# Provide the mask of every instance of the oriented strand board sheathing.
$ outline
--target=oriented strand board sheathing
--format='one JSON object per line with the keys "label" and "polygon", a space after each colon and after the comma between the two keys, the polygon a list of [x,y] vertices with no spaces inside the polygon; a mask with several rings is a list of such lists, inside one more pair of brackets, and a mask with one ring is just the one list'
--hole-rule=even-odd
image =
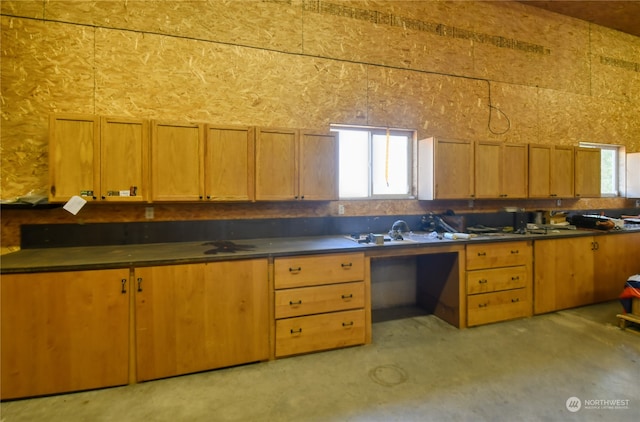
{"label": "oriented strand board sheathing", "polygon": [[0,12],[4,15],[25,17],[29,18],[42,19],[44,15],[45,5],[45,0],[2,0],[0,3]]}
{"label": "oriented strand board sheathing", "polygon": [[418,137],[441,136],[464,139],[486,139],[486,123],[488,118],[487,93],[487,85],[484,81],[377,67],[372,66],[369,72],[369,123],[418,129]]}
{"label": "oriented strand board sheathing", "polygon": [[459,2],[475,20],[473,24],[479,32],[493,34],[499,42],[474,43],[474,64],[478,77],[524,85],[544,87],[583,94],[589,94],[589,26],[586,22],[549,12],[543,9],[527,6],[519,2]]}
{"label": "oriented strand board sheathing", "polygon": [[[346,2],[321,0],[304,2],[304,53],[308,54],[359,62],[445,73],[466,74],[472,71],[473,66],[471,50],[472,42],[468,39],[444,36],[438,33],[439,19],[428,18],[428,14],[420,7],[423,3],[413,2]],[[427,5],[441,12],[442,4],[428,1]]]}
{"label": "oriented strand board sheathing", "polygon": [[97,33],[96,46],[96,109],[98,114],[110,114],[223,124],[237,124],[327,129],[330,122],[353,121],[357,110],[366,111],[366,68],[361,65],[199,41],[130,32],[100,29]]}
{"label": "oriented strand board sheathing", "polygon": [[300,0],[144,0],[84,1],[72,0],[48,0],[46,4],[47,19],[75,22],[107,28],[123,29],[241,45],[298,53],[301,52],[302,33]]}
{"label": "oriented strand board sheathing", "polygon": [[2,156],[0,195],[1,199],[9,199],[32,193],[42,194],[48,187],[48,116],[51,111],[70,112],[93,112],[93,30],[90,28],[2,16],[2,70],[1,74],[2,124],[1,142]]}
{"label": "oriented strand board sheathing", "polygon": [[640,38],[616,31],[593,25],[591,29],[591,70],[592,96],[600,97],[640,104]]}
{"label": "oriented strand board sheathing", "polygon": [[625,101],[617,101],[541,89],[539,96],[539,126],[540,130],[538,142],[565,145],[576,145],[580,142],[593,142],[610,144],[625,145],[627,152],[636,152],[640,146],[640,107],[634,104],[630,104]]}

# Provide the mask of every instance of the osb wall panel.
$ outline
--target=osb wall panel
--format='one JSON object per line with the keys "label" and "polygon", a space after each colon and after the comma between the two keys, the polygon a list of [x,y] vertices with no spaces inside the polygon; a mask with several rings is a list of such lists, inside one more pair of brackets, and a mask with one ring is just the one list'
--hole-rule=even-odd
{"label": "osb wall panel", "polygon": [[551,15],[542,9],[526,6],[517,2],[509,2],[482,4],[482,2],[471,2],[467,10],[477,31],[496,36],[488,41],[474,43],[474,61],[476,76],[488,79],[532,86],[536,86],[583,94],[589,94],[589,26],[586,22],[556,14]]}
{"label": "osb wall panel", "polygon": [[8,17],[1,17],[2,53],[1,91],[2,105],[2,123],[1,146],[2,156],[0,198],[7,199],[32,193],[43,193],[48,183],[48,116],[51,111],[76,111],[93,112],[93,30],[81,27]]}
{"label": "osb wall panel", "polygon": [[539,133],[538,142],[566,145],[576,145],[580,142],[593,142],[610,144],[625,145],[628,152],[636,152],[640,146],[640,106],[625,102],[602,99],[582,95],[563,93],[553,90],[540,89],[539,100]]}
{"label": "osb wall panel", "polygon": [[44,16],[45,4],[45,0],[2,0],[0,3],[0,10],[3,15],[18,16],[22,17],[42,19]]}
{"label": "osb wall panel", "polygon": [[594,25],[591,31],[591,74],[592,96],[600,97],[640,104],[640,42],[638,38],[627,34]]}
{"label": "osb wall panel", "polygon": [[357,112],[366,112],[366,70],[363,65],[325,60],[256,49],[124,31],[98,29],[96,36],[96,112],[100,114],[131,115],[141,117],[229,124],[239,124],[327,129],[330,122],[351,121]]}
{"label": "osb wall panel", "polygon": [[302,35],[300,0],[291,1],[271,0],[182,0],[178,1],[156,0],[120,0],[108,1],[48,0],[46,4],[46,15],[48,19],[79,23],[107,28],[124,29],[249,46],[299,53],[301,49]]}
{"label": "osb wall panel", "polygon": [[472,45],[470,40],[444,37],[438,34],[437,26],[442,20],[445,3],[429,2],[430,10],[437,13],[428,20],[422,19],[426,12],[417,2],[345,2],[320,0],[322,1],[304,1],[304,52],[307,54],[359,62],[444,73],[469,74],[473,68]]}
{"label": "osb wall panel", "polygon": [[[464,78],[377,67],[372,66],[369,72],[369,122],[396,127],[418,128],[418,137],[437,136],[464,139],[489,140],[500,140],[510,142],[529,142],[537,137],[537,89]],[[491,109],[489,105],[489,90],[491,90]]]}

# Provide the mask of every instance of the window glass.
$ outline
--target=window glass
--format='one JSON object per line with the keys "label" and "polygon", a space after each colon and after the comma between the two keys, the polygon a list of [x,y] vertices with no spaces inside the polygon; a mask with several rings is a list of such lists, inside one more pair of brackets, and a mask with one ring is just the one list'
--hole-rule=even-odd
{"label": "window glass", "polygon": [[411,168],[412,158],[411,154],[415,131],[406,130],[365,127],[351,127],[334,125],[331,129],[339,133],[339,198],[407,198],[411,196]]}

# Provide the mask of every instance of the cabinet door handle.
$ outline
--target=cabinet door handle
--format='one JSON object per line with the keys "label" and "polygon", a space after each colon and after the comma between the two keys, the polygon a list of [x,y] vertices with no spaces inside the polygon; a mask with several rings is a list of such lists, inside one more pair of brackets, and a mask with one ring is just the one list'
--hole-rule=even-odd
{"label": "cabinet door handle", "polygon": [[353,264],[350,262],[348,263],[342,263],[341,266],[343,268],[351,268]]}
{"label": "cabinet door handle", "polygon": [[348,322],[343,322],[342,325],[343,327],[352,326],[354,325],[354,322],[352,321]]}
{"label": "cabinet door handle", "polygon": [[512,276],[511,279],[512,281],[516,281],[519,280],[519,276]]}
{"label": "cabinet door handle", "polygon": [[486,279],[481,279],[477,281],[479,282],[477,283],[481,284],[485,284],[489,281]]}
{"label": "cabinet door handle", "polygon": [[138,279],[137,277],[137,282],[138,286],[137,290],[138,292],[142,292],[143,291],[141,285],[141,284],[143,280],[140,276]]}
{"label": "cabinet door handle", "polygon": [[519,250],[511,250],[511,254],[519,254]]}
{"label": "cabinet door handle", "polygon": [[121,282],[121,292],[122,294],[126,294],[127,290],[126,289],[126,284],[127,280],[126,279],[122,279]]}
{"label": "cabinet door handle", "polygon": [[486,256],[486,252],[479,252],[478,251],[477,256]]}
{"label": "cabinet door handle", "polygon": [[293,334],[298,334],[302,333],[302,328],[297,328],[299,329],[290,329],[290,333]]}
{"label": "cabinet door handle", "polygon": [[291,272],[299,272],[301,271],[301,267],[290,267],[289,270]]}
{"label": "cabinet door handle", "polygon": [[596,241],[594,242],[595,246],[595,250],[599,250],[599,243]]}
{"label": "cabinet door handle", "polygon": [[353,294],[344,294],[340,297],[343,299],[351,299],[353,296]]}
{"label": "cabinet door handle", "polygon": [[481,308],[487,307],[488,305],[488,303],[485,303],[477,305]]}
{"label": "cabinet door handle", "polygon": [[290,301],[289,303],[291,306],[296,305],[300,305],[302,304],[302,300],[297,300],[299,301]]}
{"label": "cabinet door handle", "polygon": [[511,299],[512,304],[513,303],[515,303],[519,302],[519,298],[515,298]]}

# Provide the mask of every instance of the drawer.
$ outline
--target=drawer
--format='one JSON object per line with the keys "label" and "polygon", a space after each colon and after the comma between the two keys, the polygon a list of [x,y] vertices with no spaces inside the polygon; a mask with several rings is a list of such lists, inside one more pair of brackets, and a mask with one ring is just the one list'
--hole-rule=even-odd
{"label": "drawer", "polygon": [[307,286],[364,280],[364,253],[351,253],[349,254],[334,254],[276,258],[274,262],[274,284],[276,289]]}
{"label": "drawer", "polygon": [[528,289],[517,289],[500,292],[480,294],[467,297],[467,325],[471,326],[484,324],[511,319],[530,316],[532,315],[532,307]]}
{"label": "drawer", "polygon": [[471,271],[467,271],[467,294],[474,294],[513,289],[526,287],[528,282],[529,274],[528,267],[524,266],[519,266],[515,267],[509,267]]}
{"label": "drawer", "polygon": [[355,310],[276,320],[276,347],[275,356],[279,357],[310,352],[344,347],[353,345],[364,344],[365,338],[365,313],[363,309]]}
{"label": "drawer", "polygon": [[364,296],[365,290],[363,281],[359,282],[354,282],[311,287],[295,288],[291,289],[279,290],[275,291],[275,316],[277,319],[298,316],[352,309],[363,308],[365,303]]}
{"label": "drawer", "polygon": [[532,249],[531,242],[525,241],[517,241],[519,242],[489,243],[467,245],[466,250],[466,269],[469,270],[502,267],[524,265],[530,265],[532,257]]}

